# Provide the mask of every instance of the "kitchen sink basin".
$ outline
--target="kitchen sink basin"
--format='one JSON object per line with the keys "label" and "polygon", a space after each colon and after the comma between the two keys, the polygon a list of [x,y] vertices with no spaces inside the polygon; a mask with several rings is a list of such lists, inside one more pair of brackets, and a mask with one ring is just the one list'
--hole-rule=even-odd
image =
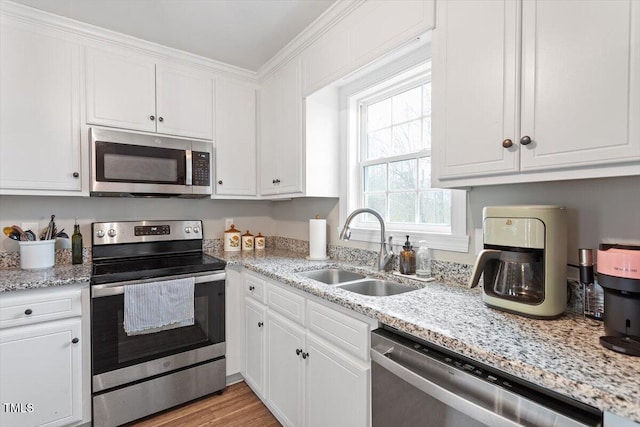
{"label": "kitchen sink basin", "polygon": [[403,293],[417,290],[417,288],[411,286],[384,280],[368,279],[369,280],[364,280],[346,284],[340,286],[340,288],[351,292],[369,296],[389,296]]}
{"label": "kitchen sink basin", "polygon": [[324,269],[318,270],[297,273],[302,276],[331,285],[353,281],[365,278],[365,276],[361,274],[339,269]]}

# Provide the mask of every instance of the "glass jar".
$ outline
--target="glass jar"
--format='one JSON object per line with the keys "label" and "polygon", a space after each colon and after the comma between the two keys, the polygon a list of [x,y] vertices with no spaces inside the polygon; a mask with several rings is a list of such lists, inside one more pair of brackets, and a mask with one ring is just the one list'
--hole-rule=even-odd
{"label": "glass jar", "polygon": [[431,261],[432,257],[431,250],[427,245],[427,243],[424,239],[419,242],[419,248],[416,257],[417,257],[416,264],[416,276],[423,278],[427,278],[432,276],[431,265]]}

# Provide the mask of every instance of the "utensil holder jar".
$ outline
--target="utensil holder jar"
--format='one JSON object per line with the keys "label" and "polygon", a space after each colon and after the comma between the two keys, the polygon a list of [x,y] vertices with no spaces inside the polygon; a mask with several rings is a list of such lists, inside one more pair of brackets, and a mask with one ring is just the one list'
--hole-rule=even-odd
{"label": "utensil holder jar", "polygon": [[50,240],[30,241],[19,241],[20,259],[20,267],[24,270],[31,270],[49,268],[54,266],[55,262],[55,239]]}

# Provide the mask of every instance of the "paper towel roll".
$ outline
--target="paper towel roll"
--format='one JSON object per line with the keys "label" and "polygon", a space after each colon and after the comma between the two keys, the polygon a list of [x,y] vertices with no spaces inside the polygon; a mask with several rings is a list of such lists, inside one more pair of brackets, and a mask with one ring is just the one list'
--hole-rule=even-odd
{"label": "paper towel roll", "polygon": [[309,219],[309,259],[319,260],[323,260],[327,258],[326,253],[326,219]]}

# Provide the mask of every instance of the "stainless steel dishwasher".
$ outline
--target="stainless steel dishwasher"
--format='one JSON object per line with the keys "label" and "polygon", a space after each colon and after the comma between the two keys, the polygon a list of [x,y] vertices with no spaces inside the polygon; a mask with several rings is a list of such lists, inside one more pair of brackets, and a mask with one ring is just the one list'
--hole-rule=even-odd
{"label": "stainless steel dishwasher", "polygon": [[499,427],[504,426],[558,427],[567,426],[602,426],[603,414],[597,409],[516,378],[390,328],[384,327],[371,333],[372,383],[372,427],[394,426],[474,427],[479,426]]}

